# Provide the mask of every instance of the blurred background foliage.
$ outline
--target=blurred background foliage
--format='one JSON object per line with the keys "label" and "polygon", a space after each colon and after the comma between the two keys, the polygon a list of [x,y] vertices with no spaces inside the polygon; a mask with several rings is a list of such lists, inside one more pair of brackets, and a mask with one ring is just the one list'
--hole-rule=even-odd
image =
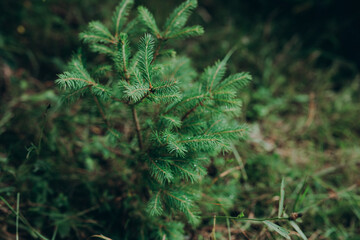
{"label": "blurred background foliage", "polygon": [[[255,78],[247,92],[241,93],[244,101],[242,120],[246,120],[252,128],[247,142],[235,143],[235,152],[211,163],[208,168],[209,177],[203,181],[209,192],[203,199],[216,199],[223,202],[223,214],[237,215],[241,212],[250,217],[273,216],[276,211],[281,177],[286,179],[286,212],[299,211],[304,213],[301,226],[309,239],[359,239],[360,231],[360,146],[360,47],[360,18],[358,1],[317,0],[231,1],[202,0],[190,22],[204,26],[206,33],[200,38],[172,43],[178,52],[189,55],[193,60],[193,66],[200,71],[225,55],[234,46],[238,49],[230,61],[229,72],[250,71]],[[14,208],[16,204],[16,193],[21,192],[20,210],[33,227],[50,238],[54,233],[59,239],[84,239],[100,232],[119,240],[118,228],[125,229],[129,216],[124,216],[118,206],[131,205],[131,193],[123,193],[121,185],[132,177],[115,159],[125,156],[114,148],[104,148],[101,116],[89,103],[76,104],[70,108],[60,108],[58,91],[54,86],[56,74],[61,73],[71,56],[80,46],[78,35],[90,20],[110,21],[109,16],[118,2],[111,0],[16,0],[2,0],[0,5],[0,193]],[[268,231],[261,225],[233,222],[231,232],[234,239],[276,239],[276,234]],[[136,5],[146,5],[161,23],[170,11],[182,1],[138,0]],[[15,217],[5,205],[0,203],[0,234],[6,239],[14,239]],[[188,228],[190,238],[208,239],[212,231],[212,220],[205,219],[199,229]],[[217,239],[227,239],[226,223],[219,220],[215,229]],[[209,204],[204,203],[202,207],[207,216],[215,212]],[[29,226],[22,226],[24,236],[31,233]],[[245,162],[245,169],[240,169],[239,161]],[[222,195],[213,195],[225,186]]]}

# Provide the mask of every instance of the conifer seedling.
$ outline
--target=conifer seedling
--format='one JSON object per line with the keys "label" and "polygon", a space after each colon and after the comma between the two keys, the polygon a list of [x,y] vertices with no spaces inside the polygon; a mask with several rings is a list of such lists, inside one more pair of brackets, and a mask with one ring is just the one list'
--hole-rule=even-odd
{"label": "conifer seedling", "polygon": [[124,168],[123,179],[126,191],[123,196],[124,215],[117,218],[127,218],[127,225],[121,227],[125,230],[124,239],[166,239],[183,239],[184,224],[199,225],[201,218],[201,213],[196,203],[201,197],[201,181],[206,174],[206,167],[211,159],[230,149],[232,141],[242,138],[246,135],[246,125],[235,122],[233,117],[240,114],[241,104],[238,93],[251,79],[250,74],[244,72],[227,75],[226,66],[232,52],[198,75],[192,67],[190,59],[168,48],[168,43],[202,35],[204,31],[201,26],[186,26],[189,16],[197,6],[197,0],[187,0],[177,7],[169,16],[163,25],[158,24],[153,15],[146,7],[141,6],[137,8],[137,14],[130,14],[134,4],[134,0],[122,0],[116,8],[110,28],[98,21],[90,22],[87,29],[80,34],[80,38],[96,55],[96,66],[82,54],[74,55],[68,65],[67,71],[59,75],[56,84],[63,89],[64,101],[80,105],[79,99],[87,98],[92,105],[96,106],[104,124],[106,144],[126,154],[118,159]]}

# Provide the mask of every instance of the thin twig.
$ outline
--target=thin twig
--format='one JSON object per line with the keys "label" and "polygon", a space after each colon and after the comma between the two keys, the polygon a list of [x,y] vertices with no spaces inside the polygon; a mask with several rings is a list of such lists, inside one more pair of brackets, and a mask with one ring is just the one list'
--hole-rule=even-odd
{"label": "thin twig", "polygon": [[112,99],[119,102],[125,103],[126,102],[113,96],[111,96],[111,100]]}
{"label": "thin twig", "polygon": [[99,102],[98,98],[94,95],[93,96],[94,100],[101,115],[106,125],[109,127],[109,123],[103,110]]}
{"label": "thin twig", "polygon": [[138,139],[138,143],[140,150],[143,150],[143,140],[142,140],[140,124],[138,118],[136,110],[134,106],[131,106],[133,118],[135,125]]}
{"label": "thin twig", "polygon": [[[147,93],[137,102],[133,104],[130,105],[136,105],[140,103],[145,99],[152,93],[154,92],[154,88],[150,81],[149,82],[149,88]],[[161,38],[158,46],[153,56],[153,58],[151,62],[152,65],[155,62],[156,58],[159,54],[160,49],[163,41]],[[126,75],[126,80],[129,84],[129,79]]]}
{"label": "thin twig", "polygon": [[214,181],[213,179],[212,184],[216,183],[219,179],[220,178],[222,178],[234,171],[239,170],[241,170],[242,166],[237,166],[233,168],[231,168],[223,172],[219,175],[219,177],[214,178]]}
{"label": "thin twig", "polygon": [[151,62],[152,65],[153,61],[154,63],[156,59],[159,54],[160,50],[162,46],[162,44],[164,40],[161,38],[159,39],[159,43],[157,47],[153,56],[153,58]]}
{"label": "thin twig", "polygon": [[202,105],[202,102],[199,103],[187,112],[185,114],[181,119],[181,121],[183,121],[193,112],[198,108],[196,107],[200,107],[198,106]]}
{"label": "thin twig", "polygon": [[148,91],[138,102],[134,103],[132,104],[134,105],[138,105],[139,104],[146,98],[150,95],[150,93],[154,92],[152,85],[150,86],[149,87]]}

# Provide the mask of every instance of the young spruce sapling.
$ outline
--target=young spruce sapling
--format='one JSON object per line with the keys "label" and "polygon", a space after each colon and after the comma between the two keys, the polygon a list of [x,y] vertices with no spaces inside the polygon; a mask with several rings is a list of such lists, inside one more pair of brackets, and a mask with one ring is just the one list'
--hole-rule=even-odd
{"label": "young spruce sapling", "polygon": [[[56,82],[64,91],[64,100],[79,104],[78,98],[88,98],[98,109],[99,114],[103,120],[108,144],[129,155],[118,159],[131,177],[123,177],[127,192],[123,206],[125,215],[117,218],[127,218],[123,227],[127,237],[140,235],[151,238],[167,236],[171,239],[182,239],[184,216],[191,225],[196,226],[200,220],[200,212],[196,202],[202,197],[199,183],[206,173],[206,165],[211,157],[216,157],[219,153],[231,149],[231,141],[244,137],[247,125],[239,124],[232,119],[240,113],[241,101],[238,97],[238,93],[251,79],[250,73],[238,73],[226,76],[226,64],[232,53],[227,54],[224,59],[207,68],[199,75],[194,71],[188,58],[176,55],[174,50],[167,48],[173,40],[183,40],[201,35],[205,32],[201,26],[185,26],[188,18],[197,5],[197,0],[187,0],[176,8],[169,16],[161,28],[151,12],[143,6],[138,7],[136,17],[129,21],[130,12],[134,4],[134,0],[122,0],[115,10],[110,29],[98,21],[90,22],[87,29],[79,35],[81,40],[88,45],[90,50],[97,54],[96,61],[97,66],[92,68],[86,66],[83,55],[79,54],[74,56],[68,65],[67,71],[59,75]],[[141,231],[130,231],[140,227]]]}

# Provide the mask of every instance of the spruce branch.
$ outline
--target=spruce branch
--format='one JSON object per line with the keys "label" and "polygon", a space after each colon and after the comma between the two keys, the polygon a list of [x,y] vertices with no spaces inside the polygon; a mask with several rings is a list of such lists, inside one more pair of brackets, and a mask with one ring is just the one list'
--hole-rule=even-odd
{"label": "spruce branch", "polygon": [[191,103],[195,101],[198,102],[195,106],[185,113],[185,115],[181,118],[183,122],[188,116],[189,115],[196,110],[196,108],[200,106],[208,96],[207,94],[201,94],[199,95],[198,95],[190,97],[183,99],[179,102],[175,102],[174,104],[170,106],[165,110],[164,114],[168,114],[168,113],[181,105],[187,105],[185,104]]}
{"label": "spruce branch", "polygon": [[153,87],[153,90],[156,91],[162,91],[162,89],[169,89],[175,87],[176,87],[177,82],[175,79],[174,81],[162,82],[162,83],[158,85]]}
{"label": "spruce branch", "polygon": [[165,124],[171,127],[178,128],[180,128],[182,123],[180,119],[176,116],[164,115],[159,118],[165,123],[163,124]]}
{"label": "spruce branch", "polygon": [[236,106],[241,107],[242,105],[242,101],[238,99],[215,99],[215,101],[223,105],[226,105],[232,107],[232,106]]}
{"label": "spruce branch", "polygon": [[194,37],[202,35],[204,33],[204,29],[200,26],[196,25],[196,26],[187,27],[173,32],[172,34],[168,35],[168,38],[171,39],[176,39],[174,38],[181,39],[185,39],[190,37]]}
{"label": "spruce branch", "polygon": [[197,1],[195,0],[187,0],[187,1],[181,4],[174,10],[166,21],[164,28],[165,26],[164,36],[167,37],[171,32],[179,29],[183,27],[188,19],[188,18],[194,8],[195,9],[197,6]]}
{"label": "spruce branch", "polygon": [[238,129],[224,130],[222,131],[209,133],[206,135],[218,135],[231,134],[235,133],[234,134],[240,133],[241,134],[243,133],[248,129],[242,128]]}
{"label": "spruce branch", "polygon": [[101,44],[90,44],[90,48],[93,52],[97,52],[101,54],[104,54],[108,56],[112,57],[114,56],[114,52],[111,48]]}
{"label": "spruce branch", "polygon": [[161,93],[152,91],[153,93],[154,94],[150,95],[151,100],[156,103],[161,102],[166,103],[170,103],[179,101],[181,98],[182,97],[180,92],[177,91],[168,93]]}
{"label": "spruce branch", "polygon": [[110,32],[107,27],[102,24],[101,22],[97,21],[93,21],[89,23],[88,28],[88,32],[91,33],[92,33],[98,36],[103,36],[103,37],[108,39],[112,41],[114,41],[113,36]]}
{"label": "spruce branch", "polygon": [[210,130],[214,127],[216,127],[214,126],[221,122],[221,120],[219,120],[215,121],[205,132],[204,135],[207,135]]}
{"label": "spruce branch", "polygon": [[227,89],[227,88],[235,86],[239,88],[246,86],[251,80],[252,78],[250,74],[246,72],[242,72],[244,73],[238,73],[230,76],[223,81],[218,84],[218,86],[216,86],[216,90],[219,91],[223,89]]}
{"label": "spruce branch", "polygon": [[196,166],[180,166],[180,165],[173,162],[172,161],[171,165],[175,167],[176,170],[177,168],[177,172],[183,179],[190,180],[192,183],[197,182],[201,179],[201,177],[207,172],[205,171],[200,171],[200,169],[194,164]]}
{"label": "spruce branch", "polygon": [[110,89],[94,81],[90,75],[84,67],[80,60],[79,61],[80,57],[73,57],[73,58],[68,67],[70,71],[58,75],[59,78],[55,81],[59,86],[67,90],[67,89],[77,91],[75,90],[86,89],[88,88],[84,88],[88,86],[91,92],[105,100],[112,96]]}
{"label": "spruce branch", "polygon": [[169,165],[167,162],[159,162],[156,158],[155,162],[152,158],[148,158],[150,159],[150,174],[157,180],[161,183],[166,183],[164,182],[170,183],[173,181],[174,177]]}
{"label": "spruce branch", "polygon": [[149,84],[149,88],[152,89],[152,85],[151,83],[153,72],[153,70],[151,64],[153,59],[154,53],[154,46],[155,42],[153,37],[149,34],[145,34],[145,36],[141,38],[139,45],[139,50],[140,54],[139,59],[139,68],[141,72],[143,77]]}
{"label": "spruce branch", "polygon": [[113,40],[103,36],[99,36],[95,34],[85,32],[80,35],[81,40],[82,38],[84,42],[93,43],[108,43],[113,44],[116,42]]}
{"label": "spruce branch", "polygon": [[129,44],[128,35],[125,33],[121,33],[119,38],[120,40],[120,47],[118,51],[118,56],[116,60],[117,61],[119,62],[121,67],[120,67],[127,82],[129,82],[130,76],[128,69],[130,54],[130,48]]}
{"label": "spruce branch", "polygon": [[90,22],[87,29],[83,32],[79,34],[80,39],[85,43],[89,44],[92,51],[101,53],[112,56],[112,51],[110,47],[106,46],[116,43],[115,39],[106,26],[104,26],[101,22],[97,21],[93,21],[91,22]]}
{"label": "spruce branch", "polygon": [[191,195],[185,192],[180,190],[176,191],[168,191],[164,190],[163,192],[166,194],[167,198],[166,197],[167,203],[171,206],[176,206],[179,210],[183,212],[191,224],[196,225],[200,222],[199,221],[198,211],[194,205],[193,204],[193,200],[191,199]]}
{"label": "spruce branch", "polygon": [[135,104],[139,104],[150,95],[152,89],[150,88],[146,88],[146,90],[147,90],[145,95],[138,100]]}
{"label": "spruce branch", "polygon": [[222,78],[224,75],[226,71],[226,64],[228,60],[234,51],[235,50],[231,50],[224,58],[222,61],[220,61],[216,62],[214,66],[210,67],[208,67],[205,71],[202,76],[205,80],[207,85],[207,91],[211,93],[213,86],[219,82]]}
{"label": "spruce branch", "polygon": [[[128,79],[133,83],[134,81],[135,83],[140,85],[144,83],[142,76],[139,70],[136,65],[138,64],[137,55],[140,55],[137,53],[130,63],[130,68],[132,73],[131,78],[132,79]],[[136,60],[133,59],[135,58]]]}
{"label": "spruce branch", "polygon": [[162,37],[161,36],[160,31],[157,25],[154,17],[152,14],[146,7],[141,6],[139,7],[138,8],[139,18],[143,25],[144,25],[158,38]]}
{"label": "spruce branch", "polygon": [[192,138],[194,139],[190,139],[178,141],[180,143],[189,143],[187,144],[194,143],[209,142],[216,142],[219,140],[215,138]]}
{"label": "spruce branch", "polygon": [[160,189],[159,191],[154,194],[153,195],[149,201],[147,205],[147,209],[146,209],[150,216],[158,216],[162,214],[163,212],[163,210],[161,198],[161,194],[162,190]]}
{"label": "spruce branch", "polygon": [[173,153],[173,152],[177,155],[175,156],[185,157],[185,155],[187,151],[186,147],[180,142],[176,141],[168,141],[167,144],[167,151],[168,149],[169,153]]}
{"label": "spruce branch", "polygon": [[119,38],[118,37],[121,31],[121,29],[124,25],[127,20],[127,16],[129,15],[129,12],[132,7],[134,3],[134,0],[122,0],[116,8],[116,9],[113,16],[113,24],[115,32],[115,38]]}

